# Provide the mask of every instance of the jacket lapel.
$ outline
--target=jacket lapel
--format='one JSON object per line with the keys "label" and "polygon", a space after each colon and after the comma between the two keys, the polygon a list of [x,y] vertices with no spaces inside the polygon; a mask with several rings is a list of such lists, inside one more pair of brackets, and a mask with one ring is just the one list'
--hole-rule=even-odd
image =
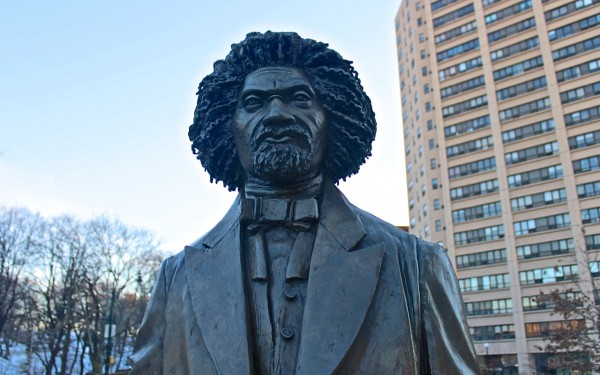
{"label": "jacket lapel", "polygon": [[192,246],[185,247],[185,258],[192,305],[202,333],[202,338],[215,364],[218,373],[224,374],[243,373],[250,373],[249,353],[247,331],[246,304],[244,294],[243,272],[240,254],[239,202],[236,200],[224,219],[210,232]]}
{"label": "jacket lapel", "polygon": [[327,184],[320,212],[321,217],[312,255],[307,294],[307,299],[304,311],[300,347],[297,364],[297,374],[334,373],[358,335],[372,300],[378,281],[381,264],[385,249],[382,243],[360,249],[356,248],[366,234],[364,227],[343,196],[332,184]]}

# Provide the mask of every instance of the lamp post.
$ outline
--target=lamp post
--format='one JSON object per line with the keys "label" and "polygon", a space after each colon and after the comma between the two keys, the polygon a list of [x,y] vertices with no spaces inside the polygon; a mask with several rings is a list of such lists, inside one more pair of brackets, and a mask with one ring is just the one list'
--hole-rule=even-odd
{"label": "lamp post", "polygon": [[115,289],[113,286],[111,301],[107,320],[107,324],[105,330],[106,345],[105,366],[105,375],[109,374],[111,364],[112,348],[112,336],[116,333],[113,330],[113,311],[115,300]]}
{"label": "lamp post", "polygon": [[485,362],[486,370],[486,374],[489,374],[488,358],[489,354],[489,345],[486,341],[483,345],[486,351]]}

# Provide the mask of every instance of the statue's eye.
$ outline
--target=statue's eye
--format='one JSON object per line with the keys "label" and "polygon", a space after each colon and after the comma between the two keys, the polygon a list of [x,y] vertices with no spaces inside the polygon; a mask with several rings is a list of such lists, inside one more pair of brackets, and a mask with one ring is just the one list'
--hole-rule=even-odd
{"label": "statue's eye", "polygon": [[263,102],[260,98],[254,95],[250,95],[246,97],[245,97],[243,101],[243,104],[245,108],[250,110],[257,109],[261,106],[262,106]]}
{"label": "statue's eye", "polygon": [[312,99],[310,95],[307,93],[303,91],[298,91],[300,92],[296,92],[293,96],[293,101],[298,102],[307,102],[311,100]]}

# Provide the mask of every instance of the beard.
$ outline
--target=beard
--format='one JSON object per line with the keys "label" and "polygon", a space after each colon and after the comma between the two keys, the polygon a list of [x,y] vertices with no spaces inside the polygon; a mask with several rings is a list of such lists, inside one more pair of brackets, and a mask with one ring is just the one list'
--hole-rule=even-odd
{"label": "beard", "polygon": [[270,181],[277,182],[285,182],[300,177],[305,177],[311,170],[312,152],[293,144],[266,144],[259,146],[253,156],[253,166],[257,177]]}

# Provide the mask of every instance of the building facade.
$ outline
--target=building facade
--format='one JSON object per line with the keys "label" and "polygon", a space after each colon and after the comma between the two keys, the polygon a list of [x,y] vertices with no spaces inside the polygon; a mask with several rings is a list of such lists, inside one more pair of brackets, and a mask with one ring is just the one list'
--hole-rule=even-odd
{"label": "building facade", "polygon": [[455,264],[476,349],[489,373],[500,374],[529,374],[554,373],[546,368],[548,356],[537,348],[561,318],[551,315],[551,306],[539,303],[536,298],[543,291],[575,289],[593,293],[592,278],[598,275],[597,251],[600,247],[600,0],[403,0],[395,19],[402,106],[411,232],[429,241],[443,244]]}

